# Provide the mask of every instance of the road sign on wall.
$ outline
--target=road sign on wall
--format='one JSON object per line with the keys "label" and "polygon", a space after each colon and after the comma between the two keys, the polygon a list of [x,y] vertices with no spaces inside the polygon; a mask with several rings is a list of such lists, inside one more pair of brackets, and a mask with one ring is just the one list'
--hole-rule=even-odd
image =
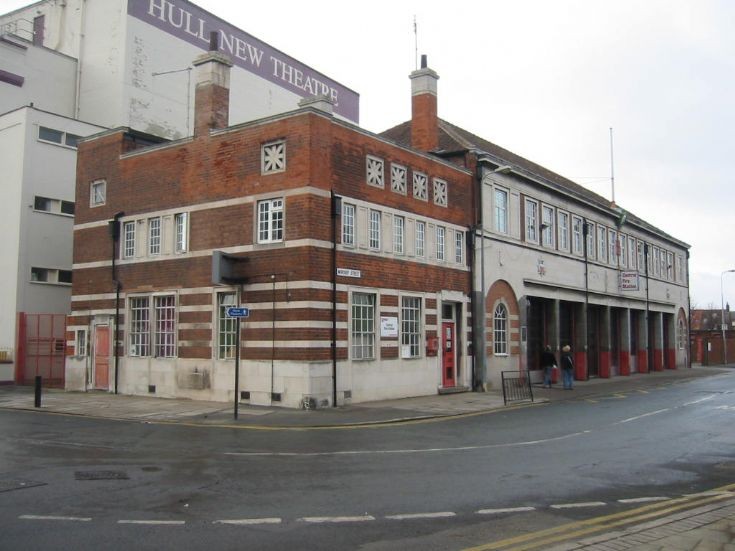
{"label": "road sign on wall", "polygon": [[247,307],[228,307],[226,310],[226,316],[232,318],[249,318],[250,309]]}

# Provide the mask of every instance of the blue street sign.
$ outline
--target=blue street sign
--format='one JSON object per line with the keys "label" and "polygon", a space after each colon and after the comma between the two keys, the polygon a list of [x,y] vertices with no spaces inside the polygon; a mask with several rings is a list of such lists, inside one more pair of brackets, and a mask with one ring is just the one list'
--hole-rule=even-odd
{"label": "blue street sign", "polygon": [[233,318],[245,318],[249,317],[250,311],[249,307],[228,307],[226,310],[226,316]]}

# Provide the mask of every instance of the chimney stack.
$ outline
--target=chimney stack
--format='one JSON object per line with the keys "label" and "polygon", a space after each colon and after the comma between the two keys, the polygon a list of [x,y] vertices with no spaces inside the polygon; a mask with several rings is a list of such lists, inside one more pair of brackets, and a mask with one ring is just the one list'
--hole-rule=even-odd
{"label": "chimney stack", "polygon": [[439,77],[437,73],[427,67],[427,55],[421,55],[421,69],[412,72],[410,76],[412,87],[412,111],[411,134],[411,144],[413,148],[424,151],[431,151],[437,149],[438,145],[437,85]]}
{"label": "chimney stack", "polygon": [[227,56],[219,52],[218,33],[213,31],[210,35],[210,50],[193,61],[196,72],[194,136],[208,135],[209,130],[214,129],[226,128],[229,123],[229,101],[230,69],[233,65]]}

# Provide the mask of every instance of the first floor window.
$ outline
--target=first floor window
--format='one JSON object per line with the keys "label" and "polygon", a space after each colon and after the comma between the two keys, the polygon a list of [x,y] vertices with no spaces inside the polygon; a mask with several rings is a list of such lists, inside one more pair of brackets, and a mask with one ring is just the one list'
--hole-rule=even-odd
{"label": "first floor window", "polygon": [[279,242],[283,240],[283,209],[284,211],[283,199],[279,198],[260,201],[258,203],[258,243],[268,243]]}
{"label": "first floor window", "polygon": [[596,232],[594,223],[587,222],[587,257],[590,259],[594,259],[596,250],[595,243]]}
{"label": "first floor window", "polygon": [[355,206],[351,204],[345,203],[343,205],[342,232],[342,244],[348,246],[354,246],[355,242]]}
{"label": "first floor window", "polygon": [[186,252],[188,249],[188,217],[187,213],[179,213],[175,215],[175,249],[177,253]]}
{"label": "first floor window", "polygon": [[236,306],[236,296],[234,292],[229,293],[220,293],[217,295],[218,305],[218,324],[217,355],[218,359],[227,360],[235,358],[236,352],[236,329],[237,323],[235,318],[228,317],[226,314],[227,308]]}
{"label": "first floor window", "polygon": [[559,212],[558,217],[558,221],[559,225],[558,229],[559,233],[559,247],[563,250],[569,250],[569,215],[563,212]]}
{"label": "first floor window", "polygon": [[554,247],[554,210],[552,207],[542,206],[542,244],[547,247]]}
{"label": "first floor window", "polygon": [[130,299],[130,322],[128,330],[130,337],[130,356],[135,356],[142,357],[150,355],[150,310],[148,297],[134,297]]}
{"label": "first floor window", "polygon": [[380,250],[381,219],[381,212],[374,210],[370,210],[369,229],[369,248],[376,250]]}
{"label": "first floor window", "polygon": [[573,252],[576,254],[582,254],[583,236],[582,219],[576,216],[573,216],[572,228],[573,242]]}
{"label": "first floor window", "polygon": [[161,251],[161,217],[150,218],[148,222],[148,229],[149,241],[148,246],[150,255],[158,255]]}
{"label": "first floor window", "polygon": [[404,250],[404,233],[405,221],[403,217],[398,216],[394,216],[393,251],[397,254],[403,254]]}
{"label": "first floor window", "polygon": [[538,204],[534,201],[526,198],[525,205],[525,235],[526,241],[537,243],[538,241],[537,229],[538,219]]}
{"label": "first floor window", "polygon": [[135,246],[136,224],[133,220],[129,222],[125,222],[123,226],[123,258],[132,258],[135,254]]}
{"label": "first floor window", "polygon": [[628,240],[629,262],[630,269],[637,269],[636,258],[636,240],[631,237]]}
{"label": "first floor window", "polygon": [[425,253],[425,222],[417,221],[416,224],[415,246],[416,252],[416,256],[423,257]]}
{"label": "first floor window", "polygon": [[499,188],[495,188],[494,193],[494,214],[495,212],[494,223],[495,231],[499,233],[506,234],[508,233],[508,191]]}
{"label": "first floor window", "polygon": [[375,348],[375,295],[364,293],[354,293],[352,296],[352,309],[351,332],[352,343],[351,347],[352,353],[352,359],[358,360],[371,359],[375,357],[374,346]]}
{"label": "first floor window", "polygon": [[175,356],[175,350],[176,336],[175,332],[176,326],[175,320],[176,312],[175,296],[170,295],[166,296],[157,296],[154,298],[155,316],[155,326],[154,337],[155,347],[154,351],[156,357],[170,358]]}
{"label": "first floor window", "polygon": [[437,225],[436,230],[436,259],[440,261],[445,261],[445,228]]}
{"label": "first floor window", "polygon": [[617,233],[612,230],[608,230],[609,255],[609,260],[610,264],[617,264],[618,260],[618,248]]}
{"label": "first floor window", "polygon": [[606,261],[607,257],[607,232],[605,228],[601,226],[598,226],[598,261],[602,262]]}
{"label": "first floor window", "polygon": [[99,181],[92,182],[90,186],[90,206],[93,207],[104,205],[106,201],[106,182],[103,180],[97,180]]}
{"label": "first floor window", "polygon": [[620,234],[619,237],[619,244],[620,262],[623,267],[627,267],[628,254],[627,243],[627,236]]}
{"label": "first floor window", "polygon": [[420,347],[421,327],[420,323],[421,317],[421,299],[417,297],[402,297],[401,308],[401,339],[402,351],[401,356],[404,358],[414,358],[420,356]]}
{"label": "first floor window", "polygon": [[455,262],[458,264],[462,264],[464,259],[463,251],[464,247],[464,233],[459,231],[455,232]]}
{"label": "first floor window", "polygon": [[494,348],[494,355],[508,355],[508,334],[507,330],[508,322],[508,314],[505,305],[501,303],[496,306],[494,313],[493,326]]}

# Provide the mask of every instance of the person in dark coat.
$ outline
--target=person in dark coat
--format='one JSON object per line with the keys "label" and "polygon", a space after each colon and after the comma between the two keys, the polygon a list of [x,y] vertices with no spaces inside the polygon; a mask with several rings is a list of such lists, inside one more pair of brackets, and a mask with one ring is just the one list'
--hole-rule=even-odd
{"label": "person in dark coat", "polygon": [[544,376],[543,385],[544,388],[551,388],[552,380],[552,373],[555,366],[556,368],[556,359],[549,345],[546,345],[543,351],[542,350],[540,365],[544,371],[543,376]]}
{"label": "person in dark coat", "polygon": [[571,353],[571,349],[569,345],[565,345],[562,349],[561,363],[563,386],[564,389],[573,390],[573,378],[574,366]]}

